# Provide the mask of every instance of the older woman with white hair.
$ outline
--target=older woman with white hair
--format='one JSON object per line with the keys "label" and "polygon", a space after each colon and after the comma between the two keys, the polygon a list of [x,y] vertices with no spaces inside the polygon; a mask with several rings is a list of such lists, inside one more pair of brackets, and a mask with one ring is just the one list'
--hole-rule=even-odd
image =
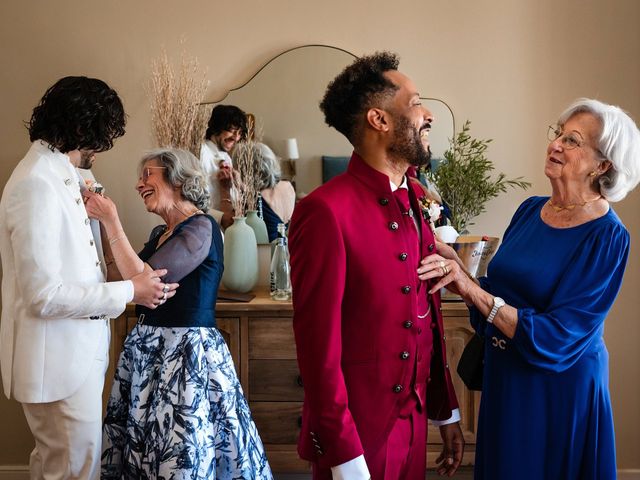
{"label": "older woman with white hair", "polygon": [[260,439],[236,374],[231,356],[223,338],[216,328],[215,308],[218,287],[223,269],[221,232],[215,220],[204,212],[210,203],[208,182],[195,156],[182,149],[159,149],[146,154],[141,161],[136,188],[147,210],[162,218],[163,224],[152,230],[149,240],[139,254],[135,253],[125,235],[112,200],[89,192],[85,194],[88,215],[100,220],[108,236],[114,264],[125,279],[148,268],[165,268],[168,272],[165,281],[180,282],[180,287],[171,300],[161,299],[156,309],[135,306],[139,321],[128,335],[118,364],[105,418],[101,479],[150,478],[234,479],[238,478],[273,479]]}
{"label": "older woman with white hair", "polygon": [[280,223],[288,225],[294,210],[295,202],[295,191],[290,181],[281,180],[281,169],[277,157],[271,149],[264,144],[258,143],[256,146],[256,155],[258,166],[258,184],[260,192],[262,217],[267,227],[269,241],[273,241],[277,236],[277,225]]}
{"label": "older woman with white hair", "polygon": [[487,276],[473,281],[449,246],[438,244],[439,256],[433,256],[418,269],[422,279],[443,277],[434,285],[433,290],[446,286],[459,294],[470,307],[472,325],[485,340],[483,389],[478,428],[475,470],[475,479],[597,480],[617,478],[613,420],[608,384],[608,354],[603,337],[605,319],[620,289],[629,251],[629,233],[609,203],[623,199],[640,181],[640,134],[634,121],[620,108],[589,99],[579,99],[561,114],[556,125],[551,126],[544,170],[551,183],[551,197],[531,197],[518,208],[504,236],[503,243],[489,265]]}

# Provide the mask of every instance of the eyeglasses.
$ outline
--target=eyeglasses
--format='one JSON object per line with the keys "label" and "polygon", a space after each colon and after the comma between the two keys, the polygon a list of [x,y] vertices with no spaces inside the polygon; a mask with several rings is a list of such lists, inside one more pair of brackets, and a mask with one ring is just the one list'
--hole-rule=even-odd
{"label": "eyeglasses", "polygon": [[141,180],[146,182],[151,175],[152,173],[152,169],[165,169],[168,167],[160,166],[147,166],[149,167],[145,167],[142,171],[142,174],[140,178]]}
{"label": "eyeglasses", "polygon": [[562,128],[557,125],[550,125],[548,129],[548,138],[551,142],[559,139],[562,145],[565,150],[570,150],[584,146],[588,146],[594,150],[602,157],[605,157],[600,150],[587,144],[586,141],[579,139],[573,132],[564,134]]}

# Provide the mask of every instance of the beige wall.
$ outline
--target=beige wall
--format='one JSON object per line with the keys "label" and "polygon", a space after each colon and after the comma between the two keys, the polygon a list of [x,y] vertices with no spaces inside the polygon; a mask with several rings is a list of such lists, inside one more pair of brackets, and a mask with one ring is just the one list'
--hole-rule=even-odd
{"label": "beige wall", "polygon": [[[94,170],[120,206],[124,224],[137,247],[157,220],[145,213],[133,190],[136,161],[142,151],[150,146],[148,103],[143,89],[149,77],[149,63],[165,45],[171,55],[180,51],[179,38],[185,37],[187,49],[209,70],[211,99],[248,78],[254,67],[285,48],[310,43],[332,44],[360,54],[382,49],[397,51],[402,57],[401,69],[413,77],[422,94],[447,100],[459,121],[471,118],[473,135],[495,139],[489,151],[499,170],[512,176],[523,175],[534,183],[531,192],[514,192],[490,203],[488,212],[478,219],[475,232],[500,235],[518,203],[529,194],[546,194],[550,190],[542,172],[547,127],[567,103],[578,96],[592,96],[623,106],[640,120],[640,3],[636,0],[447,0],[363,0],[359,1],[239,0],[232,2],[193,0],[188,2],[140,0],[131,1],[10,0],[0,3],[0,90],[2,97],[0,120],[0,186],[29,146],[23,123],[46,88],[63,75],[84,74],[104,79],[121,93],[129,115],[128,132],[111,152],[101,155]],[[615,206],[633,236],[632,250],[624,286],[608,322],[606,335],[611,355],[611,385],[621,468],[640,468],[637,446],[640,442],[640,333],[638,289],[640,282],[640,191]],[[1,399],[0,404],[0,465],[26,463],[31,441],[17,404]]]}

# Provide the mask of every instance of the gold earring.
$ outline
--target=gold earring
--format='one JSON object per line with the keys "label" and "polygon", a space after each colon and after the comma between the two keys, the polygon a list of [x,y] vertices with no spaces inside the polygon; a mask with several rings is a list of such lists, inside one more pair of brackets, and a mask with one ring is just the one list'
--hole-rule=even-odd
{"label": "gold earring", "polygon": [[589,173],[589,177],[595,177],[597,174],[597,172],[595,171],[593,171]]}

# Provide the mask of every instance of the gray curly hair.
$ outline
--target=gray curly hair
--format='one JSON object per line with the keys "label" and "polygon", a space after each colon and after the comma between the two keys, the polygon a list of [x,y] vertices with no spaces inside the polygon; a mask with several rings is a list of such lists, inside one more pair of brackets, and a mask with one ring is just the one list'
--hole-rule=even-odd
{"label": "gray curly hair", "polygon": [[640,131],[630,116],[618,106],[606,104],[597,100],[586,98],[580,98],[567,108],[559,117],[558,124],[563,125],[570,117],[583,112],[589,113],[598,119],[601,125],[601,130],[598,142],[598,148],[604,158],[611,162],[612,167],[598,178],[601,195],[609,201],[614,202],[622,200],[640,181]]}
{"label": "gray curly hair", "polygon": [[207,179],[201,168],[200,161],[190,152],[182,149],[172,148],[159,148],[147,152],[142,158],[139,165],[139,175],[146,162],[156,159],[160,162],[161,166],[166,167],[166,177],[169,183],[174,187],[180,188],[183,198],[191,202],[198,208],[205,211],[209,208],[210,198],[210,193]]}
{"label": "gray curly hair", "polygon": [[267,146],[259,142],[254,148],[254,157],[257,163],[258,185],[259,190],[261,190],[274,187],[281,179],[281,170],[278,158],[272,150]]}

